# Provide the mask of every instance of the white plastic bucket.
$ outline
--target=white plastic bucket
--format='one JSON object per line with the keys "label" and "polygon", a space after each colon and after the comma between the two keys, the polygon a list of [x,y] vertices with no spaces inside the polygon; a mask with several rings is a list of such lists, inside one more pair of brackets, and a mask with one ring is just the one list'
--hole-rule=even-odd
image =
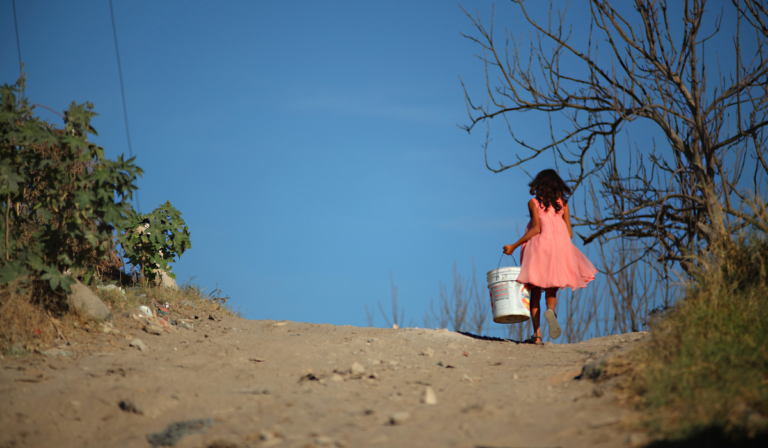
{"label": "white plastic bucket", "polygon": [[517,282],[516,280],[520,272],[520,267],[503,267],[488,272],[487,277],[494,323],[517,323],[527,321],[530,317],[530,292],[526,285]]}

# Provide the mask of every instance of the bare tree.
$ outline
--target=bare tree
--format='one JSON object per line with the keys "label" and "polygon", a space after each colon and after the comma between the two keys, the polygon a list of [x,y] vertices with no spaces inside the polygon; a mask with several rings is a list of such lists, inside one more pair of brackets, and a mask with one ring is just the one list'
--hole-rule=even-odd
{"label": "bare tree", "polygon": [[374,327],[375,321],[375,310],[371,308],[370,310],[367,303],[365,305],[366,321],[369,327]]}
{"label": "bare tree", "polygon": [[482,335],[484,331],[488,328],[489,319],[492,315],[490,305],[490,298],[486,292],[485,287],[482,294],[478,286],[476,270],[473,256],[472,261],[472,277],[467,281],[472,283],[468,285],[468,293],[471,304],[471,315],[469,321],[468,330],[474,332],[478,335]]}
{"label": "bare tree", "polygon": [[[462,80],[470,122],[462,128],[470,132],[478,125],[496,117],[503,118],[516,145],[512,163],[492,167],[487,160],[490,137],[485,138],[486,166],[495,173],[521,166],[548,154],[568,169],[560,173],[574,189],[586,188],[584,218],[574,218],[578,226],[587,227],[586,235],[580,235],[585,244],[600,239],[628,238],[640,242],[636,259],[654,260],[665,274],[668,266],[679,264],[688,272],[693,268],[692,257],[703,252],[714,243],[747,227],[768,233],[768,223],[760,218],[765,212],[766,173],[766,113],[768,109],[768,25],[766,0],[733,0],[727,9],[709,8],[706,0],[675,2],[660,0],[634,0],[633,12],[623,13],[624,2],[590,0],[591,22],[583,45],[572,42],[573,25],[565,22],[567,10],[555,15],[551,4],[548,20],[540,21],[531,16],[523,0],[513,0],[531,28],[531,43],[525,50],[522,39],[505,30],[505,45],[501,48],[494,39],[493,15],[489,28],[466,11],[478,34],[465,36],[479,45],[486,72],[485,105],[472,100]],[[539,145],[525,142],[513,122],[518,113],[545,113],[551,127],[546,143]],[[633,122],[647,123],[662,133],[667,144],[645,148],[629,144],[632,130],[648,131],[648,127],[632,127]],[[718,40],[734,50],[726,54],[710,54],[704,47]],[[585,206],[589,197],[598,205],[590,210]],[[720,30],[724,19],[729,26]]]}
{"label": "bare tree", "polygon": [[[392,316],[389,318],[383,308],[380,300],[378,304],[379,309],[388,327],[401,327],[404,325],[405,315],[404,308],[398,308],[398,287],[394,282],[392,274],[390,270],[391,298]],[[366,307],[366,312],[369,326],[373,326],[373,313],[368,313],[367,304]]]}

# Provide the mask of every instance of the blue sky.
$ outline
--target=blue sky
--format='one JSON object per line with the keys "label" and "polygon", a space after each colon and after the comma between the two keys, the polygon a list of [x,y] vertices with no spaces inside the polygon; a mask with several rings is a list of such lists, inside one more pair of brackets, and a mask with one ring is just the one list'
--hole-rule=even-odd
{"label": "blue sky", "polygon": [[[391,270],[408,320],[419,326],[432,298],[438,300],[439,282],[450,283],[453,263],[467,276],[474,256],[480,285],[485,286],[485,273],[497,266],[502,245],[514,242],[527,223],[528,177],[518,169],[495,175],[484,167],[484,127],[470,135],[456,126],[468,123],[459,75],[480,98],[485,76],[474,45],[459,34],[473,29],[457,3],[441,1],[343,2],[275,2],[113,1],[134,155],[146,174],[138,181],[141,211],[147,212],[170,199],[189,225],[193,247],[172,267],[181,282],[190,276],[211,290],[216,283],[250,319],[284,319],[320,323],[365,325],[364,305],[389,304]],[[28,75],[27,95],[32,101],[62,111],[73,101],[94,103],[99,116],[94,121],[99,143],[111,158],[128,152],[109,5],[108,1],[67,2],[16,1],[21,51]],[[19,73],[11,0],[0,0],[0,83],[14,83]],[[539,117],[517,116],[514,124],[532,138],[546,138],[549,130]],[[509,3],[496,5],[497,26],[515,29],[523,23]],[[461,4],[484,19],[490,18],[490,2],[470,1]],[[513,149],[499,132],[491,157],[509,157]],[[584,24],[589,10],[572,7],[570,18]],[[544,160],[528,167],[532,172],[549,167]],[[38,108],[39,115],[59,123],[57,116]],[[377,327],[385,321],[377,314]]]}

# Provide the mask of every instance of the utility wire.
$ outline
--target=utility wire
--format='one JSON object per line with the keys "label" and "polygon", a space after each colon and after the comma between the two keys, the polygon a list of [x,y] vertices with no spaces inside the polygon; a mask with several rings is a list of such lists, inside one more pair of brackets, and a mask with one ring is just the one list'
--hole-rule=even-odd
{"label": "utility wire", "polygon": [[[129,127],[127,108],[124,90],[124,86],[119,52],[117,35],[116,30],[112,0],[110,0],[110,9],[112,24],[116,52],[119,75],[123,106],[127,140],[129,152],[129,156],[133,158],[132,148]],[[141,212],[138,191],[135,192],[136,199],[136,203],[138,211]]]}
{"label": "utility wire", "polygon": [[18,28],[17,17],[16,11],[15,0],[12,1],[13,6],[14,20],[15,30],[16,34],[17,46],[18,59],[19,59],[20,72],[23,72],[22,60],[20,46],[19,32]]}

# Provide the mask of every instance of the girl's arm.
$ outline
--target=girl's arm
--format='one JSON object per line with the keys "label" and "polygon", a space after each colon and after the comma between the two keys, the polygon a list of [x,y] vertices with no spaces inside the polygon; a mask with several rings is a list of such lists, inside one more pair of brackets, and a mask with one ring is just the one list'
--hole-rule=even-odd
{"label": "girl's arm", "polygon": [[517,247],[530,240],[531,238],[540,233],[540,225],[538,213],[536,209],[536,203],[534,200],[530,200],[528,204],[529,211],[531,218],[531,227],[523,236],[520,240],[513,244],[504,246],[503,250],[506,255],[511,255]]}
{"label": "girl's arm", "polygon": [[573,238],[573,233],[571,223],[570,221],[569,206],[567,203],[564,208],[563,218],[565,222],[571,239]]}

